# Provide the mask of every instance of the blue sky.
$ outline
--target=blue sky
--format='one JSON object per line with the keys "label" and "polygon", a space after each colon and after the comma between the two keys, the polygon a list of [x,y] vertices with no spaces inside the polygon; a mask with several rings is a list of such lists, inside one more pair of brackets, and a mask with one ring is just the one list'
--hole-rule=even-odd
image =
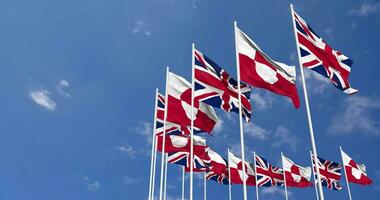
{"label": "blue sky", "polygon": [[[288,1],[240,1],[194,0],[190,1],[168,0],[135,1],[121,0],[70,0],[62,1],[40,0],[33,1],[11,0],[1,0],[0,5],[0,62],[2,71],[0,77],[1,98],[0,103],[0,198],[24,200],[109,199],[145,199],[148,194],[150,138],[153,117],[154,91],[157,86],[163,92],[165,81],[165,66],[170,65],[172,71],[189,79],[191,60],[191,43],[195,42],[197,48],[235,76],[235,65],[233,21],[237,20],[240,28],[274,59],[297,66],[297,59]],[[346,96],[314,74],[306,73],[317,145],[319,156],[340,162],[339,144],[356,160],[367,165],[369,175],[375,181],[372,186],[366,187],[350,185],[354,199],[374,199],[380,195],[380,163],[379,159],[380,115],[379,70],[378,66],[380,23],[380,5],[378,1],[363,0],[336,1],[293,1],[296,11],[333,47],[342,51],[354,61],[350,78],[352,86],[359,89],[359,93],[353,96]],[[309,165],[310,142],[300,81],[297,83],[302,107],[296,111],[287,99],[259,89],[254,89],[252,102],[254,113],[253,123],[245,125],[246,154],[251,161],[254,150],[273,164],[279,164],[281,150],[298,164]],[[225,157],[228,146],[238,155],[239,149],[238,115],[224,113],[218,110],[219,123],[213,137],[207,137],[209,145]],[[169,169],[168,186],[168,196],[172,199],[180,198],[180,167],[170,165]],[[209,181],[208,188],[208,199],[227,199],[227,187]],[[291,199],[314,199],[314,189],[290,189]],[[262,199],[281,199],[281,188],[259,189]],[[325,197],[329,199],[347,199],[346,190],[338,192],[325,189]],[[200,199],[202,195],[202,183],[198,175],[195,182],[195,198]],[[237,185],[233,187],[233,199],[242,199],[242,187]],[[249,188],[249,198],[254,199],[254,188]]]}

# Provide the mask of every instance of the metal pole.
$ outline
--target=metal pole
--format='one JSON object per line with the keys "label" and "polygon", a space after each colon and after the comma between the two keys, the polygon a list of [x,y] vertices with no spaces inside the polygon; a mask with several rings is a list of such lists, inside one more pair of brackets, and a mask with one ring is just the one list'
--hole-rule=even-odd
{"label": "metal pole", "polygon": [[169,67],[167,67],[166,72],[166,82],[165,101],[165,111],[164,115],[163,136],[163,140],[161,156],[161,168],[160,185],[160,189],[159,200],[162,200],[163,194],[163,189],[164,173],[165,155],[165,149],[166,123],[167,117],[168,99],[168,85]]}
{"label": "metal pole", "polygon": [[317,200],[319,200],[318,189],[317,188],[317,184],[315,180],[315,173],[313,163],[312,152],[310,151],[311,164],[312,168],[313,176],[314,185],[316,194]]}
{"label": "metal pole", "polygon": [[237,23],[238,22],[234,21],[235,45],[236,62],[237,74],[238,91],[239,109],[239,120],[240,132],[241,152],[243,164],[242,167],[243,173],[243,194],[244,200],[247,200],[247,194],[246,179],[245,160],[244,140],[243,126],[242,115],[241,96],[240,74],[240,67],[238,51],[237,34]]}
{"label": "metal pole", "polygon": [[284,167],[283,154],[281,151],[281,158],[283,171],[284,183],[285,192],[285,196],[286,200],[288,200],[287,183],[286,185],[286,175]]}
{"label": "metal pole", "polygon": [[167,171],[168,164],[167,161],[168,155],[166,152],[165,161],[165,171],[164,186],[164,200],[166,200],[167,194],[166,196],[167,186],[167,173],[168,169]]}
{"label": "metal pole", "polygon": [[156,93],[154,103],[154,110],[153,125],[152,142],[152,149],[150,161],[150,168],[149,185],[149,195],[148,199],[152,200],[152,194],[154,190],[153,181],[153,176],[155,176],[155,174],[153,174],[153,165],[154,153],[156,144],[155,140],[156,136],[156,126],[157,108],[157,102],[158,88],[156,88]]}
{"label": "metal pole", "polygon": [[204,172],[204,200],[208,199],[207,198],[207,186],[206,183],[207,185],[206,178],[206,172]]}
{"label": "metal pole", "polygon": [[182,200],[184,200],[184,194],[185,186],[184,188],[185,180],[185,166],[183,166],[182,169]]}
{"label": "metal pole", "polygon": [[195,78],[194,69],[195,62],[194,55],[195,45],[196,44],[192,43],[192,78],[191,83],[192,81],[191,96],[191,129],[190,138],[191,142],[190,147],[190,192],[190,200],[193,200],[193,172],[194,164],[193,166],[194,157],[193,153],[194,153],[193,145],[193,141],[194,123],[194,88],[195,84],[194,79]]}
{"label": "metal pole", "polygon": [[[305,103],[307,115],[309,129],[310,133],[310,137],[312,146],[312,150],[315,157],[314,158],[315,163],[317,163],[317,156],[318,156],[315,142],[313,128],[311,115],[309,106],[308,93],[307,94],[306,84],[304,76],[303,68],[301,64],[300,58],[301,58],[299,49],[298,44],[298,40],[296,31],[296,27],[295,23],[293,6],[294,5],[290,4],[291,11],[293,24],[293,28],[296,41],[297,53],[298,54],[299,66],[301,74],[301,77],[304,94]],[[324,200],[324,197],[322,188],[320,182],[321,184],[321,179],[320,174],[318,166],[316,169],[318,182],[319,195],[321,200]]]}
{"label": "metal pole", "polygon": [[230,162],[230,152],[228,147],[228,171],[229,185],[229,200],[232,200],[232,196],[231,185],[231,176],[230,165],[229,160]]}
{"label": "metal pole", "polygon": [[343,151],[341,145],[340,147],[341,156],[342,160],[343,166],[345,177],[346,182],[347,186],[348,193],[349,197],[349,200],[352,200],[352,198],[349,184],[347,174],[344,163],[343,156]]}
{"label": "metal pole", "polygon": [[256,188],[255,186],[256,192],[256,199],[259,200],[259,195],[258,186],[259,188],[257,181],[257,176],[256,161],[256,154],[254,150],[254,164],[255,176]]}

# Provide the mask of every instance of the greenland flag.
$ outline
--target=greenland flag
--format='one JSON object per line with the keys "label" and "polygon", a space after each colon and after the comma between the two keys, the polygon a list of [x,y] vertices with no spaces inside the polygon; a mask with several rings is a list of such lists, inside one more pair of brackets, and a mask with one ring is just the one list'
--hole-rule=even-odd
{"label": "greenland flag", "polygon": [[343,162],[345,169],[348,182],[350,182],[363,185],[368,185],[372,184],[372,180],[367,176],[366,172],[366,168],[364,164],[359,164],[357,163],[349,157],[342,149],[341,152]]}
{"label": "greenland flag", "polygon": [[[190,152],[191,145],[191,141],[189,137],[184,135],[166,135],[165,142],[165,152],[168,153],[181,152],[179,151],[186,152]],[[197,136],[193,136],[194,153],[201,153],[206,154],[207,144],[206,146],[206,141],[203,137]],[[157,136],[157,150],[160,151],[162,150],[163,140],[163,135],[159,135],[161,136]]]}
{"label": "greenland flag", "polygon": [[302,188],[312,186],[312,183],[310,182],[311,178],[311,168],[309,167],[304,167],[297,165],[291,160],[288,158],[282,155],[283,169],[285,173],[285,177],[286,185],[290,187],[298,187]]}
{"label": "greenland flag", "polygon": [[253,86],[266,89],[274,93],[285,96],[289,97],[292,101],[295,107],[299,109],[300,102],[295,83],[296,77],[296,72],[294,66],[289,66],[285,64],[278,62],[274,61],[261,50],[244,32],[237,28],[236,35],[237,39],[237,49],[239,56],[240,68],[240,72],[241,80]]}
{"label": "greenland flag", "polygon": [[[231,183],[238,184],[243,184],[243,179],[242,160],[230,152],[229,151],[228,160],[229,158],[228,163],[230,167],[230,171],[231,177],[230,176],[231,182]],[[253,164],[249,163],[250,162],[245,161],[245,168],[246,172],[245,175],[246,185],[255,186],[256,184],[255,177],[255,173]]]}
{"label": "greenland flag", "polygon": [[[180,126],[182,131],[186,134],[190,134],[191,116],[191,84],[186,80],[182,77],[170,72],[169,71],[168,80],[168,108],[167,121],[174,123]],[[211,133],[217,121],[217,117],[215,112],[212,107],[198,101],[194,101],[194,132],[204,132]]]}

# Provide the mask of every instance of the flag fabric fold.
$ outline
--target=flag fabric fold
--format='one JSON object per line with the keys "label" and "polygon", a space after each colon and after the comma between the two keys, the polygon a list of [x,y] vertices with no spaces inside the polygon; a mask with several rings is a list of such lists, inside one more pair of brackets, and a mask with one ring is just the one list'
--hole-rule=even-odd
{"label": "flag fabric fold", "polygon": [[[319,157],[317,157],[318,162],[317,166],[319,169],[319,171],[321,179],[321,185],[330,189],[336,190],[340,190],[343,188],[342,187],[339,182],[341,178],[341,164],[331,161],[323,159]],[[316,167],[314,159],[314,155],[310,155],[312,160],[314,173],[316,174]],[[317,175],[315,175],[315,180],[317,180]]]}
{"label": "flag fabric fold", "polygon": [[[239,113],[238,86],[237,81],[230,76],[227,72],[198,50],[194,50],[195,62],[194,70],[195,74],[195,98],[196,100],[217,108],[220,108],[227,112],[234,112]],[[246,121],[250,121],[251,116],[252,112],[252,108],[250,102],[250,94],[251,88],[245,84],[241,83],[241,90],[242,114]]]}
{"label": "flag fabric fold", "polygon": [[256,185],[255,176],[254,165],[246,161],[244,162],[245,166],[245,172],[243,172],[242,168],[243,162],[240,158],[236,157],[233,153],[229,152],[229,157],[228,164],[230,168],[230,172],[231,176],[230,179],[231,179],[231,183],[238,184],[243,184],[243,173],[245,173],[245,177],[246,183],[247,185],[254,186]]}
{"label": "flag fabric fold", "polygon": [[348,182],[354,183],[362,185],[369,185],[373,183],[373,182],[368,176],[366,172],[366,166],[363,164],[359,164],[357,163],[342,150],[341,149],[341,153],[344,167],[345,167],[346,174]]}
{"label": "flag fabric fold", "polygon": [[[167,121],[173,123],[178,124],[181,128],[182,132],[186,134],[190,134],[191,114],[191,84],[183,78],[173,73],[169,72],[168,79],[168,96]],[[212,107],[205,104],[201,102],[194,101],[194,128],[195,132],[204,132],[211,133],[217,121],[217,117]]]}
{"label": "flag fabric fold", "polygon": [[222,184],[226,185],[229,183],[228,176],[228,168],[227,161],[221,156],[210,148],[209,147],[207,152],[211,162],[210,161],[209,168],[206,174],[206,178],[209,180],[212,180]]}
{"label": "flag fabric fold", "polygon": [[292,101],[295,107],[299,109],[300,102],[295,82],[296,78],[296,74],[295,67],[284,64],[273,60],[268,56],[243,32],[237,28],[236,35],[237,44],[236,44],[239,57],[240,70],[241,80],[253,86],[266,89],[274,93],[285,96],[289,97]]}
{"label": "flag fabric fold", "polygon": [[303,167],[294,163],[293,161],[288,158],[284,156],[282,156],[283,165],[283,169],[285,174],[286,187],[297,187],[301,188],[313,186],[312,185],[311,181],[310,183],[311,175],[311,168],[309,167]]}
{"label": "flag fabric fold", "polygon": [[350,74],[351,68],[353,61],[339,51],[333,49],[318,35],[314,32],[312,28],[308,25],[306,21],[299,16],[296,12],[294,12],[295,28],[296,35],[298,43],[297,45],[299,48],[298,50],[300,54],[300,62],[303,67],[308,68],[316,72],[329,79],[333,85],[347,94],[352,94],[357,92],[358,90],[351,87],[348,79]]}

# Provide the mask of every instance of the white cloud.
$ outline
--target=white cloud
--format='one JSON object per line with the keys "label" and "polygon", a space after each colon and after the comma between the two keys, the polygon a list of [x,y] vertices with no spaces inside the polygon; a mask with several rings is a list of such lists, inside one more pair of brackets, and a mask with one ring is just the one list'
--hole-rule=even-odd
{"label": "white cloud", "polygon": [[[284,188],[274,187],[265,187],[260,190],[263,195],[273,195],[271,196],[276,195],[280,195],[284,196],[285,194]],[[292,196],[292,194],[288,189],[288,197]]]}
{"label": "white cloud", "polygon": [[250,98],[252,99],[253,105],[253,110],[257,110],[262,111],[266,110],[272,107],[275,99],[274,100],[274,95],[269,93],[270,92],[259,92],[256,90],[254,90],[251,94]]}
{"label": "white cloud", "polygon": [[215,135],[219,134],[223,129],[224,120],[220,118],[219,118],[213,130],[213,133],[215,133]]}
{"label": "white cloud", "polygon": [[137,19],[135,22],[132,32],[134,34],[142,34],[148,37],[149,37],[153,34],[152,33],[149,27],[146,22],[140,19]]}
{"label": "white cloud", "polygon": [[380,130],[379,128],[380,122],[375,120],[371,116],[371,111],[380,109],[380,101],[372,99],[368,97],[358,96],[350,96],[342,102],[341,106],[338,110],[337,114],[333,117],[332,122],[328,128],[328,132],[332,134],[347,134],[353,132],[354,130],[375,135],[380,135]]}
{"label": "white cloud", "polygon": [[92,182],[90,180],[87,176],[84,176],[83,179],[85,183],[86,189],[89,191],[95,191],[99,189],[100,187],[100,183],[98,181]]}
{"label": "white cloud", "polygon": [[50,93],[48,90],[44,89],[40,89],[32,91],[31,91],[29,95],[32,100],[38,105],[43,107],[51,111],[54,111],[56,108],[57,104],[49,97]]}
{"label": "white cloud", "polygon": [[56,87],[57,91],[62,95],[66,97],[70,97],[72,96],[68,93],[64,91],[64,89],[70,87],[70,85],[68,81],[63,79],[61,80],[60,80],[58,85]]}
{"label": "white cloud", "polygon": [[130,177],[124,177],[123,179],[123,183],[126,185],[131,185],[139,183],[140,181],[141,180]]}
{"label": "white cloud", "polygon": [[244,122],[243,126],[244,130],[244,133],[248,136],[258,139],[262,140],[266,140],[270,134],[270,131],[267,130],[263,128],[258,125],[250,123],[248,123]]}
{"label": "white cloud", "polygon": [[137,152],[134,148],[133,146],[126,144],[125,144],[121,146],[115,146],[115,150],[116,149],[121,153],[125,154],[132,158],[135,158],[135,156],[137,153]]}
{"label": "white cloud", "polygon": [[274,141],[271,145],[275,148],[279,148],[285,146],[289,147],[291,150],[295,152],[299,141],[294,135],[292,135],[290,131],[286,128],[282,126],[278,126],[276,130],[272,140]]}
{"label": "white cloud", "polygon": [[[320,74],[308,69],[304,69],[304,72],[306,83],[308,90],[309,91],[314,94],[320,94],[325,93],[326,88],[331,87],[333,87],[332,86],[329,79],[321,75]],[[297,79],[300,81],[301,81],[301,79]]]}
{"label": "white cloud", "polygon": [[152,123],[146,122],[140,122],[136,128],[135,129],[136,132],[141,135],[145,137],[146,137],[146,139],[149,145],[150,144],[152,143],[152,136],[153,132],[152,127]]}
{"label": "white cloud", "polygon": [[363,16],[368,16],[372,14],[376,14],[376,13],[380,12],[380,3],[374,3],[371,1],[365,1],[361,4],[360,8],[351,10],[351,11],[348,13],[352,15]]}

